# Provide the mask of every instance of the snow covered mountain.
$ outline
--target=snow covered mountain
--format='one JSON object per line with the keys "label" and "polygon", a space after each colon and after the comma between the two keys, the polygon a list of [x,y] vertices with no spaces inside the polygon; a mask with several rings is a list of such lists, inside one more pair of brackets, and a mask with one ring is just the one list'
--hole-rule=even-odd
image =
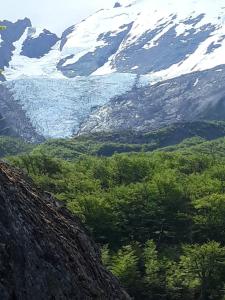
{"label": "snow covered mountain", "polygon": [[0,23],[7,26],[7,30],[1,33],[2,42],[0,47],[1,67],[5,66],[5,76],[9,79],[14,79],[20,76],[30,76],[47,75],[53,77],[59,77],[64,75],[68,77],[109,74],[113,72],[143,74],[153,74],[158,80],[175,77],[183,74],[212,68],[225,62],[225,58],[223,54],[225,50],[225,5],[224,0],[187,0],[183,1],[177,0],[159,0],[155,1],[143,0],[130,1],[122,0],[115,4],[115,8],[100,10],[82,22],[65,30],[60,39],[55,35],[46,30],[32,28],[30,20],[26,19],[13,24],[5,21]]}
{"label": "snow covered mountain", "polygon": [[63,35],[61,46],[63,58],[57,67],[65,74],[70,76],[77,75],[103,74],[115,72],[130,72],[140,74],[152,73],[157,77],[165,79],[178,76],[182,74],[212,68],[217,65],[225,63],[225,58],[223,54],[225,50],[225,4],[223,0],[187,0],[183,1],[177,0],[159,0],[155,1],[143,0],[135,1],[121,1],[121,5],[116,5],[114,9],[100,11],[93,15],[83,22],[73,27]]}
{"label": "snow covered mountain", "polygon": [[[33,28],[30,19],[20,20],[14,23],[2,21],[0,25],[6,25],[7,29],[0,33],[0,68],[4,69],[4,76],[7,81],[0,92],[0,108],[15,104],[20,107],[32,128],[38,135],[46,137],[63,137],[70,136],[78,131],[82,123],[83,128],[89,128],[94,131],[103,128],[112,130],[116,125],[117,116],[121,120],[123,108],[112,104],[114,97],[119,97],[125,93],[124,99],[127,107],[132,102],[134,98],[143,99],[143,105],[150,107],[155,100],[149,96],[149,92],[143,93],[144,89],[152,91],[150,86],[169,80],[179,83],[179,77],[189,73],[185,80],[189,80],[190,94],[199,88],[198,82],[207,75],[207,79],[215,74],[215,68],[219,70],[224,68],[225,62],[225,5],[224,0],[159,0],[155,1],[145,0],[121,0],[111,9],[100,10],[83,21],[65,30],[61,37],[41,28]],[[167,93],[167,99],[176,110],[178,104],[173,101],[174,92]],[[113,114],[112,127],[100,126],[99,121],[110,120]],[[219,78],[215,75],[216,80],[211,79],[212,91],[216,91]],[[124,119],[120,121],[132,126],[129,114],[125,112]],[[154,116],[152,111],[147,109],[149,113],[144,119],[150,124]],[[185,103],[183,90],[178,88],[180,103]],[[135,116],[141,114],[142,109],[137,110],[134,105],[132,109]],[[164,120],[155,123],[158,127],[164,124]],[[200,104],[204,93],[199,93]],[[167,110],[166,114],[172,114],[172,110]],[[84,125],[87,118],[90,123]],[[178,120],[172,118],[170,122]],[[1,116],[5,114],[0,110]],[[93,127],[93,122],[98,125]],[[18,126],[14,124],[15,130]],[[139,124],[139,128],[144,128]],[[25,136],[30,135],[26,132]]]}
{"label": "snow covered mountain", "polygon": [[0,68],[4,70],[4,77],[9,80],[23,76],[43,75],[44,70],[49,69],[48,74],[52,76],[54,74],[55,58],[53,62],[54,66],[51,65],[51,60],[49,56],[49,52],[54,52],[54,47],[60,39],[56,35],[45,29],[37,28],[33,28],[30,20],[26,18],[23,20],[19,20],[14,23],[7,21],[0,22],[0,25],[6,26],[6,29],[0,32]]}

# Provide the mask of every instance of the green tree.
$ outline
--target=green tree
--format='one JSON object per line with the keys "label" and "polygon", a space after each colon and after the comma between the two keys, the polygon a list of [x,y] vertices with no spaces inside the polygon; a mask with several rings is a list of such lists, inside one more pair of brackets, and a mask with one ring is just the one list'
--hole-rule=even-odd
{"label": "green tree", "polygon": [[195,209],[195,214],[193,218],[194,222],[194,233],[195,237],[199,240],[205,241],[208,239],[213,239],[220,242],[224,244],[225,242],[225,195],[216,194],[212,194],[212,195],[193,201],[193,205]]}
{"label": "green tree", "polygon": [[146,273],[145,279],[148,285],[153,286],[153,287],[156,286],[160,285],[162,277],[161,279],[160,276],[160,271],[161,265],[158,258],[158,252],[156,248],[156,246],[153,240],[149,240],[146,244],[144,250],[145,274]]}
{"label": "green tree", "polygon": [[110,269],[113,274],[118,277],[123,285],[127,288],[128,292],[130,291],[134,295],[138,290],[140,286],[139,279],[140,281],[140,275],[138,267],[138,258],[135,252],[135,251],[131,245],[129,245],[121,248],[116,254],[112,256],[112,260]]}
{"label": "green tree", "polygon": [[112,169],[114,181],[116,185],[120,185],[122,184],[127,185],[131,183],[143,181],[145,178],[151,174],[151,166],[148,160],[141,156],[133,155],[135,156],[130,157],[126,155],[114,155],[113,160],[113,164]]}
{"label": "green tree", "polygon": [[189,286],[189,288],[196,288],[199,292],[199,299],[202,300],[217,299],[221,299],[223,292],[223,288],[225,280],[225,247],[220,246],[217,242],[212,241],[202,245],[194,244],[196,245],[187,245],[183,247],[184,254],[180,257],[180,268],[186,275],[186,282]]}
{"label": "green tree", "polygon": [[210,195],[216,193],[220,193],[221,191],[221,182],[216,178],[211,178],[211,174],[204,172],[206,173],[200,174],[192,174],[187,178],[186,187],[186,192],[189,197],[193,200],[196,200]]}
{"label": "green tree", "polygon": [[147,293],[148,299],[165,299],[166,297],[166,271],[168,267],[169,263],[168,259],[159,256],[158,250],[156,249],[156,245],[153,240],[149,240],[145,245],[144,250],[144,260],[145,272],[144,276],[145,288],[146,289],[145,293]]}

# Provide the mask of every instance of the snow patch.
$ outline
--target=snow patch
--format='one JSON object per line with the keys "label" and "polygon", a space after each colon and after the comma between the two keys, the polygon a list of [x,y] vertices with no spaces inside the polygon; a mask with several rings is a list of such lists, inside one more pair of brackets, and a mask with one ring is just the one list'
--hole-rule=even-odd
{"label": "snow patch", "polygon": [[199,79],[197,78],[193,85],[194,87],[197,86],[197,85],[199,81]]}

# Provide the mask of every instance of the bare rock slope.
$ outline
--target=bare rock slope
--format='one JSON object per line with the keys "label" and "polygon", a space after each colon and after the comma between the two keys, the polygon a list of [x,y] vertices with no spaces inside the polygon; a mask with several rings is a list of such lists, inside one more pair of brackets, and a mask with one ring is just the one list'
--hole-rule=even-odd
{"label": "bare rock slope", "polygon": [[104,268],[101,264],[98,250],[93,242],[87,235],[78,220],[69,214],[66,210],[62,208],[58,210],[49,202],[46,196],[34,189],[30,185],[19,172],[12,169],[4,163],[0,162],[0,299],[5,300],[22,299],[20,300],[77,299],[87,300],[90,299],[130,299],[126,293],[120,286],[117,280],[108,272]]}
{"label": "bare rock slope", "polygon": [[191,122],[202,120],[214,120],[225,121],[225,65],[221,65],[213,69],[184,75],[179,77],[151,85],[138,88],[134,88],[129,92],[113,99],[108,103],[91,113],[88,119],[81,125],[80,134],[100,132],[107,132],[133,130],[144,132],[170,125],[174,123]]}

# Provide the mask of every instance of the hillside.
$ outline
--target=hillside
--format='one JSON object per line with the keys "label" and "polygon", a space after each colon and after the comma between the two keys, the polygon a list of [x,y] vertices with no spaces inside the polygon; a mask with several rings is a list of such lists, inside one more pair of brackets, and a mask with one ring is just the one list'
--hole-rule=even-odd
{"label": "hillside", "polygon": [[[179,144],[149,152],[147,148],[149,144],[141,144],[142,137],[131,137],[123,135],[122,140],[136,139],[139,144],[117,144],[115,136],[111,137],[114,142],[110,143],[110,136],[94,136],[91,141],[87,139],[65,141],[61,140],[52,141],[37,147],[31,153],[8,158],[11,163],[24,170],[42,190],[46,190],[57,197],[59,206],[65,206],[84,223],[91,233],[94,239],[102,248],[102,258],[105,265],[112,273],[118,277],[129,293],[135,300],[198,300],[203,299],[202,292],[210,299],[223,300],[225,277],[224,271],[225,257],[225,200],[225,138],[210,140],[209,124],[194,126],[189,124],[186,129],[181,127],[162,130],[157,141],[166,142],[166,137],[172,136],[178,140],[182,130],[189,134],[195,130],[200,134],[184,140]],[[213,125],[214,130],[223,131],[223,127]],[[147,135],[145,141],[153,138],[153,133]],[[200,275],[204,272],[210,273],[203,279]],[[121,150],[128,153],[115,153],[114,149]],[[204,136],[211,141],[203,140]],[[97,140],[104,141],[105,145]]]}
{"label": "hillside", "polygon": [[188,74],[152,85],[147,85],[140,87],[136,86],[130,91],[120,96],[114,98],[104,105],[90,114],[86,121],[82,123],[79,132],[80,134],[106,131],[120,131],[133,130],[145,132],[179,122],[194,122],[202,120],[224,120],[225,96],[225,87],[224,83],[225,73],[224,65],[210,70]]}
{"label": "hillside", "polygon": [[179,123],[156,130],[144,133],[133,131],[111,132],[103,132],[77,136],[70,139],[50,139],[39,145],[28,143],[20,139],[0,136],[0,157],[3,157],[20,154],[40,152],[45,153],[51,156],[68,160],[74,160],[83,155],[110,156],[116,153],[141,152],[148,152],[170,146],[176,145],[186,140],[193,139],[193,143],[203,143],[204,141],[213,140],[225,136],[225,122],[210,122],[198,121],[200,122],[186,123]]}
{"label": "hillside", "polygon": [[87,299],[122,299],[130,299],[120,286],[117,280],[108,272],[102,267],[98,250],[93,241],[90,239],[77,218],[72,216],[68,211],[62,208],[57,208],[53,198],[48,194],[41,193],[31,186],[26,180],[22,174],[6,165],[0,162],[0,235],[1,239],[0,250],[0,273],[1,277],[0,290],[0,298],[5,300],[16,299],[30,300],[65,299],[78,299],[82,300]]}

